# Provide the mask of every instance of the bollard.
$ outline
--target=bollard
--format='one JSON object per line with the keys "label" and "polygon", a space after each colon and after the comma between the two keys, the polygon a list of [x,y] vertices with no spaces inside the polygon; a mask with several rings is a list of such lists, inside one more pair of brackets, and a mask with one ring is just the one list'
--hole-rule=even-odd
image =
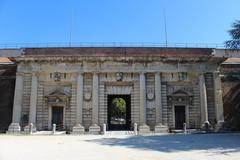
{"label": "bollard", "polygon": [[134,123],[134,135],[137,135],[138,134],[137,127],[137,123]]}
{"label": "bollard", "polygon": [[106,124],[104,122],[103,127],[103,135],[107,134],[106,133]]}
{"label": "bollard", "polygon": [[53,124],[52,134],[54,135],[56,131],[56,124]]}
{"label": "bollard", "polygon": [[184,133],[187,133],[187,127],[186,123],[183,123],[183,129]]}
{"label": "bollard", "polygon": [[29,134],[32,134],[33,132],[33,123],[30,123],[29,128]]}

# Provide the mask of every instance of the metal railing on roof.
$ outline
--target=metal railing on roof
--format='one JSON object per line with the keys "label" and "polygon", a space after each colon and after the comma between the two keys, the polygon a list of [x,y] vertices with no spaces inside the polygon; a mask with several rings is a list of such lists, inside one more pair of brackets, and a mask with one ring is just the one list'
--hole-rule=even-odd
{"label": "metal railing on roof", "polygon": [[151,47],[174,48],[216,48],[221,49],[225,48],[225,45],[223,44],[207,43],[167,43],[169,44],[161,43],[148,43],[150,42],[144,43],[126,43],[118,42],[100,43],[86,42],[83,42],[79,43],[12,43],[0,44],[0,49],[10,49],[29,48],[55,48],[60,47],[64,48],[73,47],[71,48],[80,47]]}

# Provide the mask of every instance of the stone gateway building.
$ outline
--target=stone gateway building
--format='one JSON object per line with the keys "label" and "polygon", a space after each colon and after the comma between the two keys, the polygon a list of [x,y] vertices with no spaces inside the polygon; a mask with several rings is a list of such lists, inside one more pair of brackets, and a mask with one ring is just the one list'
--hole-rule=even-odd
{"label": "stone gateway building", "polygon": [[64,130],[74,133],[81,133],[85,132],[96,133],[101,133],[103,124],[106,124],[107,130],[132,130],[135,122],[138,126],[139,133],[146,133],[153,130],[155,133],[170,131],[174,129],[182,129],[185,122],[188,129],[198,129],[202,128],[203,124],[210,123],[212,128],[218,130],[221,126],[224,120],[221,87],[219,72],[219,65],[225,60],[224,56],[218,56],[214,49],[184,48],[129,48],[123,47],[117,48],[112,47],[108,48],[83,47],[81,48],[33,48],[21,49],[21,54],[11,59],[16,62],[17,66],[15,90],[12,121],[8,129],[9,133],[24,131],[28,131],[31,123],[37,131],[46,130],[51,130],[53,125],[56,124],[58,130]]}

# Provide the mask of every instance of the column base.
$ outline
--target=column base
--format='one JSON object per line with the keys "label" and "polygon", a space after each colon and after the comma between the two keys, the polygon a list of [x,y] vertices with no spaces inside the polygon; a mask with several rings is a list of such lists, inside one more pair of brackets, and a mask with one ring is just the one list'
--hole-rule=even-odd
{"label": "column base", "polygon": [[214,131],[217,132],[221,132],[226,130],[224,127],[224,121],[218,121],[216,125],[214,127]]}
{"label": "column base", "polygon": [[143,124],[139,126],[138,131],[139,129],[139,134],[149,134],[150,132],[150,127],[148,125],[144,124]]}
{"label": "column base", "polygon": [[84,134],[85,130],[84,126],[80,125],[82,124],[79,124],[75,125],[72,129],[71,135],[72,134]]}
{"label": "column base", "polygon": [[210,131],[211,131],[211,123],[210,125],[209,121],[205,121],[202,125],[201,129],[207,132]]}
{"label": "column base", "polygon": [[21,130],[21,128],[19,124],[20,123],[11,123],[9,126],[7,133],[8,134],[20,134]]}
{"label": "column base", "polygon": [[[37,131],[36,126],[34,124],[30,124],[24,127],[24,133],[27,134],[31,134]],[[32,129],[30,132],[30,128],[32,127]],[[31,125],[32,125],[32,126],[31,127]]]}
{"label": "column base", "polygon": [[89,129],[89,133],[92,134],[100,134],[101,129],[100,126],[96,125],[98,124],[94,124],[90,126]]}
{"label": "column base", "polygon": [[157,133],[168,133],[169,131],[169,130],[168,126],[166,126],[160,123],[161,124],[157,124],[155,127],[155,128],[154,132]]}

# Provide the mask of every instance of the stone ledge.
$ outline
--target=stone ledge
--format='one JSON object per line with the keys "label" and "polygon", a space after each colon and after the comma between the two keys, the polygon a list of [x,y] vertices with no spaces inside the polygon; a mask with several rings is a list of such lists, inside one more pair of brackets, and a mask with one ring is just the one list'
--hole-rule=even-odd
{"label": "stone ledge", "polygon": [[89,134],[100,134],[101,129],[100,126],[96,125],[98,124],[94,124],[90,126],[89,129]]}
{"label": "stone ledge", "polygon": [[142,125],[140,125],[138,129],[140,131],[138,132],[140,135],[145,134],[149,134],[150,132],[150,127],[148,125],[144,124]]}
{"label": "stone ledge", "polygon": [[5,133],[10,134],[20,134],[21,130],[21,128],[19,124],[20,123],[11,123],[9,127],[7,132]]}
{"label": "stone ledge", "polygon": [[32,131],[30,131],[31,124],[30,124],[24,127],[24,133],[27,134],[31,134],[36,132],[37,130],[35,125],[32,125]]}
{"label": "stone ledge", "polygon": [[84,126],[80,125],[82,124],[77,124],[77,125],[73,127],[71,134],[84,134],[85,130]]}
{"label": "stone ledge", "polygon": [[161,124],[157,124],[155,127],[155,128],[154,132],[157,133],[168,133],[169,131],[169,130],[168,126],[166,126]]}

